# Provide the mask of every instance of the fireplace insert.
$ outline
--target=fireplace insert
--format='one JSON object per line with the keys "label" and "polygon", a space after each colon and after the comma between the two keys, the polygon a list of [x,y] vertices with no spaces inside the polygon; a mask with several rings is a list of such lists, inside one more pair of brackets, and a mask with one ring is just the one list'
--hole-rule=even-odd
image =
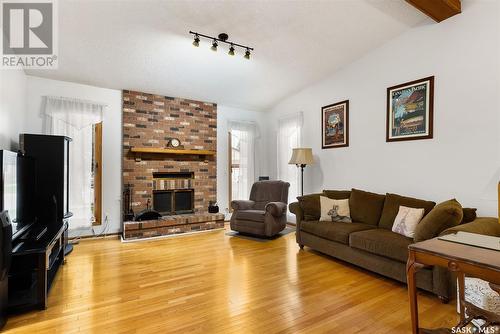
{"label": "fireplace insert", "polygon": [[190,213],[194,213],[194,189],[183,189],[181,190],[157,190],[153,191],[153,209],[163,215],[183,214]]}

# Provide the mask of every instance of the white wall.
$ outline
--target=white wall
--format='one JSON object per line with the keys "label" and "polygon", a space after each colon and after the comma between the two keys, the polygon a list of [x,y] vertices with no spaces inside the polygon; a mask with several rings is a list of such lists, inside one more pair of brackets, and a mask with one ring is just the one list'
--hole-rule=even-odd
{"label": "white wall", "polygon": [[266,114],[262,112],[246,110],[226,106],[218,105],[217,112],[217,121],[218,123],[217,136],[217,196],[218,204],[222,213],[228,213],[229,203],[229,177],[228,126],[228,121],[236,120],[247,121],[254,121],[258,126],[260,134],[256,141],[256,149],[255,154],[256,158],[255,165],[255,173],[256,177],[269,175],[268,159],[266,159],[268,152],[268,129],[265,120]]}
{"label": "white wall", "polygon": [[[61,96],[94,101],[107,104],[103,117],[103,215],[108,217],[108,226],[107,233],[115,233],[121,231],[121,176],[122,106],[121,91],[96,87],[74,83],[27,76],[27,108],[29,116],[26,123],[25,131],[31,133],[43,133],[42,101],[44,96]],[[82,235],[88,235],[93,234],[89,231],[77,231]],[[96,227],[94,232],[101,233],[102,227]]]}
{"label": "white wall", "polygon": [[[313,148],[318,164],[306,169],[305,192],[309,193],[327,188],[335,189],[356,187],[377,192],[394,192],[439,201],[455,197],[465,206],[478,207],[480,215],[496,215],[497,198],[496,187],[499,175],[500,150],[499,135],[500,130],[499,73],[499,5],[497,1],[472,1],[464,3],[463,13],[439,24],[432,23],[415,28],[373,51],[324,80],[286,99],[273,108],[270,123],[276,128],[278,117],[291,112],[304,111],[304,145]],[[414,141],[385,143],[386,103],[386,88],[401,83],[425,77],[435,74],[434,139]],[[350,99],[350,147],[321,150],[321,106]],[[270,165],[275,169],[276,134],[271,132],[270,137],[274,142],[270,144]]]}
{"label": "white wall", "polygon": [[26,76],[23,70],[5,69],[0,71],[0,149],[4,149],[16,151],[18,149],[19,133],[22,132],[25,126],[26,112]]}

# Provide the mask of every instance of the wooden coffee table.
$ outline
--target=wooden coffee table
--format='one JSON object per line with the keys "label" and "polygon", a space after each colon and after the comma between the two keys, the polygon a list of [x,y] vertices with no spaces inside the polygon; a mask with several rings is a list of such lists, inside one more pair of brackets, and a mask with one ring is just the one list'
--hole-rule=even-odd
{"label": "wooden coffee table", "polygon": [[465,275],[481,279],[496,285],[500,285],[500,252],[493,250],[440,240],[436,238],[413,244],[409,246],[409,256],[407,264],[407,276],[413,334],[430,333],[445,333],[444,329],[433,331],[419,328],[418,317],[418,308],[415,276],[418,271],[425,267],[432,266],[439,266],[444,267],[457,274],[458,280],[460,308],[460,325],[464,323],[465,319],[465,299],[464,282]]}

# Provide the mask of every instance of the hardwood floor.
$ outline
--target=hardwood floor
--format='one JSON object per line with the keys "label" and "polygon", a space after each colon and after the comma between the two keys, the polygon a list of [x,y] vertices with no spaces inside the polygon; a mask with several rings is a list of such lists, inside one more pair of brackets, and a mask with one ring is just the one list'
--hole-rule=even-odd
{"label": "hardwood floor", "polygon": [[[47,310],[11,317],[5,328],[5,333],[266,333],[411,333],[407,292],[405,286],[309,250],[300,251],[293,233],[272,241],[262,242],[227,236],[225,231],[220,231],[153,241],[124,244],[117,240],[95,240],[83,241],[77,245],[58,275],[49,297],[49,306]],[[419,299],[422,326],[451,326],[458,319],[452,303],[443,306],[436,297],[421,292]]]}

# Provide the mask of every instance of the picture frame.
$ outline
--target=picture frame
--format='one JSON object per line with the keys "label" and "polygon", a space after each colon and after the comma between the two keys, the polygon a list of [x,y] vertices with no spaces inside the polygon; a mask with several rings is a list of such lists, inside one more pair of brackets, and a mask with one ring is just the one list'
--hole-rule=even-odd
{"label": "picture frame", "polygon": [[322,149],[349,147],[349,100],[345,100],[340,102],[332,104],[322,107]]}
{"label": "picture frame", "polygon": [[433,139],[434,93],[434,76],[423,78],[387,88],[387,109],[386,132],[386,142],[428,139]]}

